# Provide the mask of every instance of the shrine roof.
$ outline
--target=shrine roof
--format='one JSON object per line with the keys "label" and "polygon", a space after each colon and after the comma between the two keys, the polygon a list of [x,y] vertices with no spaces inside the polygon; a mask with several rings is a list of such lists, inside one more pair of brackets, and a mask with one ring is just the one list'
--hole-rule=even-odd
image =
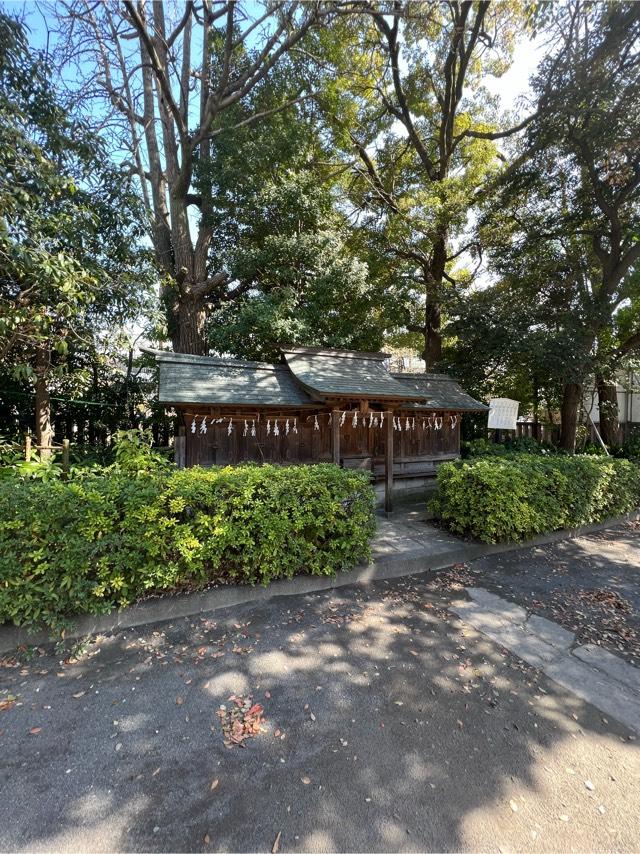
{"label": "shrine roof", "polygon": [[399,382],[422,394],[423,399],[421,403],[411,404],[410,408],[437,410],[466,411],[489,411],[489,406],[475,399],[464,391],[455,379],[446,374],[430,373],[397,373],[392,376]]}
{"label": "shrine roof", "polygon": [[144,351],[154,356],[159,367],[159,402],[170,404],[237,405],[248,406],[281,406],[298,408],[314,404],[311,398],[297,383],[286,366],[217,357],[200,356],[145,349]]}
{"label": "shrine roof", "polygon": [[330,349],[306,348],[297,347],[282,350],[288,368],[305,389],[316,399],[335,398],[406,401],[421,399],[422,395],[400,383],[392,377],[385,363],[388,358],[388,354]]}

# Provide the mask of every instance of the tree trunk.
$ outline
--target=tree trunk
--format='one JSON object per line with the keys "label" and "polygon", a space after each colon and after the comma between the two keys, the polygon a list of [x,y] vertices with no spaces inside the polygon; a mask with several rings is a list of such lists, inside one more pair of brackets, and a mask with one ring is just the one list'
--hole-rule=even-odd
{"label": "tree trunk", "polygon": [[599,431],[603,441],[609,448],[619,443],[618,400],[615,380],[607,380],[599,374],[596,379],[597,390],[598,394],[599,418]]}
{"label": "tree trunk", "polygon": [[447,257],[447,231],[442,227],[434,238],[431,259],[428,267],[425,271],[425,292],[426,296],[425,311],[425,328],[424,332],[425,346],[423,355],[427,371],[437,368],[442,356],[441,315],[441,297]]}
{"label": "tree trunk", "polygon": [[36,445],[41,446],[39,451],[41,460],[47,459],[52,455],[49,447],[52,443],[53,433],[51,422],[51,415],[50,396],[48,386],[48,373],[50,365],[50,352],[48,346],[43,344],[37,347],[35,370],[36,377],[35,396]]}
{"label": "tree trunk", "polygon": [[568,383],[564,386],[563,397],[561,407],[561,424],[560,447],[571,453],[575,453],[577,422],[578,424],[578,414],[582,396],[582,385],[578,383]]}
{"label": "tree trunk", "polygon": [[435,368],[441,360],[442,350],[442,338],[440,330],[441,322],[441,313],[439,305],[434,301],[428,299],[425,311],[425,347],[424,352],[425,370],[429,371]]}
{"label": "tree trunk", "polygon": [[532,377],[532,394],[533,414],[532,437],[537,441],[541,441],[539,417],[539,388],[536,376]]}
{"label": "tree trunk", "polygon": [[196,355],[207,355],[209,349],[205,335],[206,308],[204,299],[197,297],[183,294],[175,309],[174,314],[175,321],[172,332],[172,342],[174,352]]}

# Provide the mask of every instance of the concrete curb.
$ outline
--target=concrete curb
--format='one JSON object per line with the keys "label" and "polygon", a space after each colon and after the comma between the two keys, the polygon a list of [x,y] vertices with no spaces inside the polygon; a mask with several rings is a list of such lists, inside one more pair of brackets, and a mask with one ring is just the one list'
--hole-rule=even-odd
{"label": "concrete curb", "polygon": [[[483,556],[524,549],[582,536],[632,521],[640,521],[640,510],[627,515],[575,529],[568,529],[537,537],[524,543],[487,544],[461,541],[459,547],[443,549],[435,553],[425,548],[400,551],[396,554],[376,557],[367,565],[362,565],[333,577],[299,575],[290,580],[278,580],[267,587],[257,586],[230,586],[213,588],[201,592],[177,594],[147,600],[108,615],[79,617],[73,628],[66,631],[65,638],[72,639],[97,634],[106,634],[151,623],[190,616],[242,604],[265,601],[273,597],[305,594],[355,584],[365,585],[374,581],[400,577],[445,568]],[[49,643],[53,639],[46,631],[30,632],[26,629],[8,625],[0,626],[0,654],[12,651],[21,644],[38,645]]]}
{"label": "concrete curb", "polygon": [[555,623],[480,587],[471,587],[466,590],[469,598],[451,603],[451,610],[465,622],[531,665],[539,669],[566,689],[607,714],[612,716],[635,732],[640,732],[640,670],[609,652],[595,645],[576,645],[576,637],[572,632]]}

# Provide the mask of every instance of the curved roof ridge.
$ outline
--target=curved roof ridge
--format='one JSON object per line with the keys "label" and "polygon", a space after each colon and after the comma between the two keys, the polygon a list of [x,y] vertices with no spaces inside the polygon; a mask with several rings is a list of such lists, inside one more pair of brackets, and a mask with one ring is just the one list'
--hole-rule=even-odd
{"label": "curved roof ridge", "polygon": [[237,359],[232,357],[212,356],[203,356],[192,354],[176,353],[172,351],[164,350],[158,350],[144,347],[146,348],[140,348],[142,352],[149,354],[155,357],[158,362],[169,362],[185,364],[192,364],[208,366],[218,365],[224,367],[239,367],[268,370],[272,371],[286,369],[284,365],[271,363]]}
{"label": "curved roof ridge", "polygon": [[453,382],[457,382],[457,380],[449,374],[440,372],[417,372],[401,371],[399,372],[392,372],[390,375],[397,379],[407,378],[414,379],[414,378],[418,379],[423,378],[435,380],[447,380]]}
{"label": "curved roof ridge", "polygon": [[340,358],[351,358],[363,360],[369,360],[374,359],[378,361],[383,361],[390,358],[390,354],[379,351],[375,352],[371,351],[358,351],[328,348],[296,347],[283,347],[280,348],[283,355],[290,354],[325,356]]}

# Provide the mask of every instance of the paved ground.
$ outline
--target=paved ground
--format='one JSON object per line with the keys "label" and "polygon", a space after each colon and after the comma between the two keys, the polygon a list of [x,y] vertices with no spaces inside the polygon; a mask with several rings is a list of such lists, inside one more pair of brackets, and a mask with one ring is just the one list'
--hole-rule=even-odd
{"label": "paved ground", "polygon": [[[93,644],[76,661],[39,653],[29,661],[8,660],[0,673],[0,756],[0,848],[14,850],[272,851],[349,851],[550,850],[632,851],[640,849],[640,755],[632,732],[521,660],[452,613],[448,606],[465,596],[460,580],[476,578],[471,568],[273,600],[122,633]],[[263,731],[240,746],[226,747],[219,709],[235,710],[246,700],[264,707]],[[255,724],[261,713],[255,708],[246,723]]]}
{"label": "paved ground", "polygon": [[631,728],[636,734],[640,734],[640,670],[595,644],[577,645],[575,635],[558,624],[525,609],[483,588],[471,587],[466,590],[471,599],[460,599],[451,603],[451,607],[463,620],[529,664],[541,670],[564,688]]}
{"label": "paved ground", "polygon": [[474,561],[469,567],[474,583],[560,624],[576,634],[576,641],[581,644],[598,644],[640,667],[640,523],[634,522],[583,537],[561,541],[552,545],[485,557]]}
{"label": "paved ground", "polygon": [[[372,544],[372,550],[374,559],[420,551],[432,557],[458,552],[468,544],[461,538],[448,532],[445,529],[429,523],[431,516],[424,500],[402,503],[388,519],[382,511],[378,511],[377,531]],[[484,545],[477,543],[481,550]]]}

